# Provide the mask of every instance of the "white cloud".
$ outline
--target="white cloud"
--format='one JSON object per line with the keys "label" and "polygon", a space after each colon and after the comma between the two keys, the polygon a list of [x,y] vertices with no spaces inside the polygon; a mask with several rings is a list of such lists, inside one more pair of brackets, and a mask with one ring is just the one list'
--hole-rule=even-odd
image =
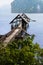
{"label": "white cloud", "polygon": [[40,5],[38,3],[37,8],[39,11],[40,9]]}
{"label": "white cloud", "polygon": [[0,7],[1,7],[5,5],[9,4],[14,0],[0,0]]}

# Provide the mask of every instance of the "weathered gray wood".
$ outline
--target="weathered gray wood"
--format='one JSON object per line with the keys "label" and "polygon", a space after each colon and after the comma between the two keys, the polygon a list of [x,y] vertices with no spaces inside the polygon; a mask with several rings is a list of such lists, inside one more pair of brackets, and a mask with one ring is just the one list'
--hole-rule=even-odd
{"label": "weathered gray wood", "polygon": [[22,29],[22,25],[20,24],[17,29],[14,30],[12,34],[7,37],[6,38],[3,42],[3,43],[6,48],[6,46],[12,39],[13,41],[13,37],[14,38],[20,33]]}

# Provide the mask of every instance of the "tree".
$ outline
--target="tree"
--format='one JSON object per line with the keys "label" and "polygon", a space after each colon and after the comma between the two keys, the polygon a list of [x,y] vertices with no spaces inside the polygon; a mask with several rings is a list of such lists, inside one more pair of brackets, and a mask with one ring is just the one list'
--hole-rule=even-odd
{"label": "tree", "polygon": [[34,44],[33,41],[33,39],[32,39],[34,36],[29,37],[31,36],[26,36],[26,38],[17,40],[17,39],[13,41],[13,42],[7,45],[6,48],[2,49],[0,49],[0,64],[3,65],[7,65],[5,64],[10,65],[43,65],[43,49],[41,48],[40,47],[38,43]]}

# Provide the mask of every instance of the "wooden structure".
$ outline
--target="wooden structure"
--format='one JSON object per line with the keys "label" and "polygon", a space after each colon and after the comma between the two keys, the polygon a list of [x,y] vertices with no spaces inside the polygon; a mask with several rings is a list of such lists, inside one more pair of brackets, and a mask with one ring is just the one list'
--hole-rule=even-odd
{"label": "wooden structure", "polygon": [[2,36],[0,36],[0,41],[3,41],[6,47],[7,44],[5,43],[8,43],[13,40],[18,36],[21,36],[19,34],[23,35],[21,33],[22,31],[27,32],[25,31],[27,26],[30,21],[30,17],[29,19],[25,14],[20,14],[22,15],[18,15],[10,22],[11,26],[11,31],[6,34]]}
{"label": "wooden structure", "polygon": [[22,28],[26,28],[29,22],[30,22],[30,18],[29,18],[24,14],[20,15],[18,15],[10,22],[11,26],[11,30],[14,28],[19,27],[17,26],[21,23],[22,24]]}

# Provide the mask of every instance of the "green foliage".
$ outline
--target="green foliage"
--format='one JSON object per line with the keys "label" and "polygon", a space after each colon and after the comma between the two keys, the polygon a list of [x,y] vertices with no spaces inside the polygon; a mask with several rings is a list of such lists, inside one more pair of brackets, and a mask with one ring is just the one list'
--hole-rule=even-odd
{"label": "green foliage", "polygon": [[34,36],[29,37],[28,35],[26,38],[21,40],[22,39],[16,40],[15,39],[12,43],[8,44],[6,48],[0,49],[0,65],[7,65],[5,64],[10,65],[43,65],[43,49],[41,48],[40,47],[38,43],[34,44],[33,42]]}

